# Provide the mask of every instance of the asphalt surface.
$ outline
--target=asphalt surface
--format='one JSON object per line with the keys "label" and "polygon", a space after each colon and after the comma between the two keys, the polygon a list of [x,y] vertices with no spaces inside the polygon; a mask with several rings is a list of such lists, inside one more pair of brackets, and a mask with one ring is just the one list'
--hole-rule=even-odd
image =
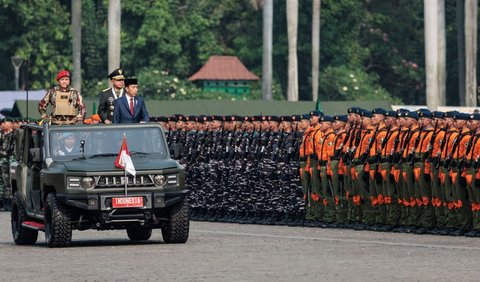
{"label": "asphalt surface", "polygon": [[331,229],[196,222],[191,222],[189,239],[186,244],[170,245],[163,243],[160,230],[155,230],[149,242],[131,243],[124,231],[74,231],[72,248],[50,249],[44,244],[44,234],[40,232],[38,243],[33,246],[16,246],[12,240],[10,225],[10,213],[0,211],[0,281],[297,281],[478,281],[480,277],[480,238],[452,237]]}

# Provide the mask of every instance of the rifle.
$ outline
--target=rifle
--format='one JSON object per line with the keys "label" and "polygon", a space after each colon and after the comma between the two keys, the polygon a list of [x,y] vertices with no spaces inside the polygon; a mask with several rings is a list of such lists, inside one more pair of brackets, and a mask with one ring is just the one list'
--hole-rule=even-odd
{"label": "rifle", "polygon": [[[452,168],[452,160],[453,156],[452,153],[457,149],[459,142],[461,138],[461,131],[456,137],[453,143],[452,149],[449,154],[448,152],[447,158],[444,161],[443,166],[449,170]],[[447,148],[448,150],[448,147]]]}
{"label": "rifle", "polygon": [[[197,142],[198,140],[199,135],[199,131],[195,131],[195,137],[193,139],[193,142],[189,142],[187,141],[186,145],[188,145],[187,162],[189,162],[189,163],[193,161],[193,148]],[[193,138],[191,138],[187,138],[190,140]]]}
{"label": "rifle", "polygon": [[350,148],[348,159],[350,163],[352,161],[354,157],[358,146],[360,145],[361,141],[363,124],[363,120],[362,120],[358,129],[355,133],[355,138],[353,139],[354,143],[353,142],[353,147],[350,147]]}
{"label": "rifle", "polygon": [[234,151],[232,159],[233,159],[237,160],[239,156],[240,155],[236,153],[242,152],[241,151],[241,145],[243,142],[243,136],[245,135],[246,129],[244,128],[241,133],[239,137],[234,144]]}
{"label": "rifle", "polygon": [[[401,147],[399,151],[400,152],[396,152],[394,158],[394,162],[396,162],[399,166],[402,162],[403,152],[405,149],[406,144],[408,144],[411,137],[411,127],[413,126],[410,126],[407,131],[404,138],[403,139],[400,143]],[[400,133],[399,134],[400,136]]]}
{"label": "rifle", "polygon": [[[415,140],[414,146],[410,152],[407,156],[407,163],[411,163],[410,164],[412,167],[414,165],[416,149],[417,148],[419,143],[420,143],[421,137],[421,133],[423,130],[423,126],[419,128],[419,132]],[[410,140],[413,135],[414,134],[413,132],[411,137],[410,135]],[[427,136],[425,135],[423,138],[424,138]],[[423,144],[423,141],[422,142]]]}
{"label": "rifle", "polygon": [[284,138],[283,137],[284,130],[282,127],[282,129],[279,136],[280,136],[278,144],[276,148],[274,148],[272,156],[272,161],[277,162],[278,158],[278,154],[281,149],[282,143],[284,142],[282,142]]}
{"label": "rifle", "polygon": [[431,137],[427,151],[426,153],[425,151],[423,158],[426,159],[430,156],[433,150],[434,143],[436,138],[438,126],[438,118],[435,122],[435,127],[434,125],[433,133]]}
{"label": "rifle", "polygon": [[225,152],[224,159],[229,159],[230,153],[230,148],[233,136],[236,130],[237,126],[237,124],[235,124],[233,131],[229,132],[228,134],[227,141],[225,145]]}
{"label": "rifle", "polygon": [[[214,149],[215,159],[218,159],[218,151],[220,151],[216,149],[218,148],[218,143],[223,141],[224,128],[224,124],[223,122],[220,131],[219,130],[220,136],[217,136],[218,139],[215,139]],[[220,149],[221,151],[221,148]]]}
{"label": "rifle", "polygon": [[465,153],[462,158],[462,159],[458,164],[457,168],[459,169],[459,172],[463,171],[466,165],[466,157],[470,152],[470,151],[473,146],[474,140],[471,140],[475,138],[473,138],[474,132],[470,131],[468,135],[470,135],[470,139],[467,146]]}
{"label": "rifle", "polygon": [[[441,159],[441,155],[443,151],[444,147],[445,146],[448,135],[448,133],[447,135],[449,129],[448,124],[445,129],[445,133],[444,137],[440,146],[440,150],[432,161],[433,165],[434,163],[435,168],[439,168]],[[432,157],[433,159],[433,156]]]}
{"label": "rifle", "polygon": [[379,131],[378,128],[380,124],[377,124],[376,128],[375,129],[373,137],[370,140],[366,150],[361,156],[359,160],[362,163],[368,162],[367,161],[369,157],[372,146],[376,140],[376,136],[377,136]]}

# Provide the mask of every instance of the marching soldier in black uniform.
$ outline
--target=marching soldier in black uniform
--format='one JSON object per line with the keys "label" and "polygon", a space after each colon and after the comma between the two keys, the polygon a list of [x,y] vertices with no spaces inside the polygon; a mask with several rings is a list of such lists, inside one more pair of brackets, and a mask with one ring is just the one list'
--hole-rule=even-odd
{"label": "marching soldier in black uniform", "polygon": [[124,91],[124,79],[125,79],[123,70],[121,68],[117,68],[108,75],[108,77],[111,81],[112,87],[108,88],[104,90],[100,93],[100,97],[98,109],[97,113],[99,114],[101,119],[103,123],[109,124],[113,121],[114,105],[115,100],[119,98],[123,95]]}

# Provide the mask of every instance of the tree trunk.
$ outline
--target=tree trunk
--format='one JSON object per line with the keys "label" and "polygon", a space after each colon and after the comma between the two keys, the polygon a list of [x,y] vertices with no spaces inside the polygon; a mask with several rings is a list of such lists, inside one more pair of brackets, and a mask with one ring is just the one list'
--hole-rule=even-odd
{"label": "tree trunk", "polygon": [[312,100],[316,101],[318,97],[319,75],[320,46],[320,18],[321,4],[321,0],[313,0],[312,5],[313,5],[312,10],[312,79],[311,77],[312,83]]}
{"label": "tree trunk", "polygon": [[465,74],[466,106],[471,107],[477,107],[477,84],[476,79],[477,53],[477,27],[478,5],[478,0],[465,0],[465,68]]}
{"label": "tree trunk", "polygon": [[465,24],[464,20],[465,14],[465,5],[464,0],[456,0],[456,15],[457,37],[458,61],[458,92],[459,96],[460,106],[466,106],[465,77],[465,69],[466,71],[465,62]]}
{"label": "tree trunk", "polygon": [[120,66],[121,44],[120,40],[121,22],[121,0],[109,0],[108,15],[108,73],[109,73]]}
{"label": "tree trunk", "polygon": [[262,92],[264,100],[272,100],[272,64],[273,26],[273,0],[264,0],[263,9],[263,48],[262,71]]}
{"label": "tree trunk", "polygon": [[81,13],[82,15],[81,6],[82,8],[81,1],[71,0],[72,8],[71,6],[72,12],[71,18],[72,24],[72,37],[73,69],[72,86],[79,91],[81,91],[81,30]]}
{"label": "tree trunk", "polygon": [[444,106],[446,99],[446,48],[445,25],[445,9],[444,0],[424,0],[425,46],[426,90],[426,98],[427,106],[433,110],[437,110],[438,106]]}
{"label": "tree trunk", "polygon": [[287,0],[286,6],[287,10],[287,22],[288,44],[288,82],[287,97],[288,101],[298,101],[298,78],[297,55],[297,38],[298,16],[298,0]]}

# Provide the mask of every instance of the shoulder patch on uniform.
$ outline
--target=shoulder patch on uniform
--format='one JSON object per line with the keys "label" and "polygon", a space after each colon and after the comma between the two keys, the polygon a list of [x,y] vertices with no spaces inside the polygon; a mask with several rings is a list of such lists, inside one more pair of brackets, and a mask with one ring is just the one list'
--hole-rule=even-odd
{"label": "shoulder patch on uniform", "polygon": [[102,92],[106,92],[112,89],[110,88],[112,87],[102,90]]}

